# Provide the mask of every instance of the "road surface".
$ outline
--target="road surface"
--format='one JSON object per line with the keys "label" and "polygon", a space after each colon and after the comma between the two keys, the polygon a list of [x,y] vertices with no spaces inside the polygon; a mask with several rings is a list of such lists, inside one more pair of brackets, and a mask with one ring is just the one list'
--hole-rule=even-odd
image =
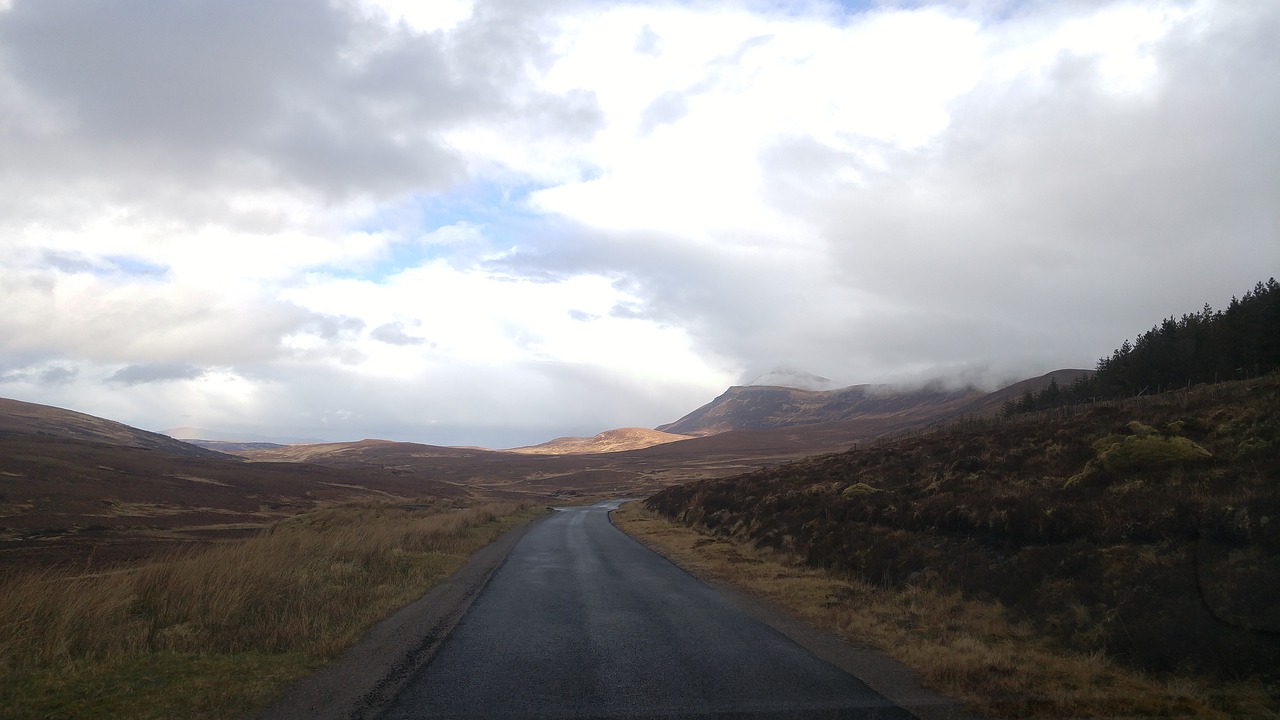
{"label": "road surface", "polygon": [[778,632],[743,613],[716,592],[617,530],[606,515],[616,502],[589,507],[564,509],[529,532],[517,545],[432,660],[409,683],[382,716],[388,720],[419,718],[644,718],[853,719],[902,720],[914,717],[869,689],[864,683],[814,656]]}

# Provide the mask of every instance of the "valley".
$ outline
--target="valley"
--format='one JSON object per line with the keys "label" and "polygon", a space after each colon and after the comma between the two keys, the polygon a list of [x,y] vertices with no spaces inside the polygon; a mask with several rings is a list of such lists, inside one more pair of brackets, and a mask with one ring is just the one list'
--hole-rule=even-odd
{"label": "valley", "polygon": [[[1274,479],[1280,475],[1280,379],[1273,375],[1158,395],[1077,405],[1028,414],[1010,413],[1011,402],[1087,377],[1083,371],[1060,371],[994,391],[854,387],[829,391],[739,386],[662,430],[628,428],[505,451],[376,440],[292,445],[212,443],[235,452],[218,452],[70,411],[10,402],[0,423],[0,571],[11,577],[14,609],[46,582],[83,586],[84,597],[116,597],[93,611],[127,626],[118,605],[151,619],[150,652],[195,652],[224,632],[200,619],[214,609],[142,610],[135,606],[146,578],[190,565],[192,589],[219,563],[246,564],[244,553],[285,553],[252,582],[257,586],[315,581],[275,575],[295,564],[289,538],[302,531],[317,544],[319,577],[388,573],[402,589],[377,601],[390,609],[415,596],[462,560],[451,540],[411,553],[409,534],[357,551],[351,537],[376,537],[393,525],[425,527],[463,513],[480,519],[453,530],[478,541],[538,516],[541,505],[581,505],[607,498],[643,497],[648,516],[630,506],[618,524],[692,571],[784,605],[810,597],[790,611],[854,642],[899,649],[899,659],[923,672],[927,685],[990,717],[1056,717],[1065,714],[1121,714],[1123,708],[1208,718],[1280,712],[1272,670],[1280,660],[1280,610],[1268,589],[1280,581],[1275,522],[1280,506]],[[247,699],[232,689],[245,666],[228,666],[226,697],[208,699],[207,718],[266,701],[300,671],[297,663],[325,662],[379,615],[334,629],[347,640],[289,640],[305,652],[291,660],[264,645],[268,682]],[[268,601],[244,590],[245,611],[273,617],[290,592]],[[976,682],[968,663],[978,642],[982,662],[998,671],[999,682]],[[1198,690],[1139,683],[1133,672],[1180,677]],[[921,607],[931,606],[951,617],[943,632]],[[58,664],[41,650],[27,660],[52,668]],[[827,589],[818,592],[789,585],[793,577]],[[23,694],[10,699],[23,707],[44,707]],[[908,621],[898,635],[875,628]],[[1105,668],[1077,659],[1108,657]],[[1083,692],[1080,683],[1111,687]]]}
{"label": "valley", "polygon": [[909,432],[960,416],[994,414],[1008,396],[1046,385],[1051,378],[1083,371],[1063,371],[995,392],[851,388],[823,393],[775,387],[738,387],[675,424],[693,425],[714,416],[719,433],[704,426],[689,435],[637,428],[605,431],[592,438],[560,438],[537,446],[507,450],[447,447],[377,440],[291,445],[213,441],[204,447],[73,411],[0,399],[0,566],[65,564],[84,567],[138,560],[170,549],[246,537],[296,513],[344,502],[387,498],[411,502],[424,498],[482,501],[580,502],[607,497],[643,497],[674,484],[734,475],[818,454],[842,451],[893,433]]}

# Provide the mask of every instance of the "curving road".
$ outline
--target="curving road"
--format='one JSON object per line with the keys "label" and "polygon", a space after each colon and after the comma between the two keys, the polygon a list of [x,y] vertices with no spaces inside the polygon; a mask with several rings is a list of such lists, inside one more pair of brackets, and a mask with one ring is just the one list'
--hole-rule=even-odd
{"label": "curving road", "polygon": [[747,616],[708,587],[614,528],[607,515],[618,503],[603,503],[592,507],[564,509],[532,530],[518,544],[438,652],[398,696],[383,718],[752,718],[872,718],[897,720],[914,717],[870,690],[864,683],[819,659],[768,626]]}

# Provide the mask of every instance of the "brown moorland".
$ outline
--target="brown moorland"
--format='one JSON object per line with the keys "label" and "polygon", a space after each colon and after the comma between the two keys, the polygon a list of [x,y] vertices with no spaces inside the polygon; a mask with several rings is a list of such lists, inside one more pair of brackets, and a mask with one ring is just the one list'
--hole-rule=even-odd
{"label": "brown moorland", "polygon": [[[674,483],[733,475],[821,453],[839,451],[880,436],[921,427],[957,411],[953,404],[934,404],[932,390],[845,410],[854,416],[840,421],[779,427],[769,430],[736,430],[692,439],[642,428],[607,431],[589,439],[563,439],[517,452],[433,446],[377,440],[250,449],[227,443],[219,446],[237,454],[223,454],[87,414],[0,398],[0,565],[18,562],[36,566],[59,561],[91,566],[133,560],[176,545],[245,537],[278,520],[323,504],[364,498],[420,496],[572,500],[647,495]],[[983,412],[996,412],[1007,390],[987,395]],[[792,408],[788,423],[805,419]],[[1049,382],[1041,378],[1027,382],[1037,385]]]}
{"label": "brown moorland", "polygon": [[333,468],[307,464],[249,462],[103,419],[54,408],[10,401],[0,403],[0,717],[240,717],[276,697],[289,681],[333,657],[381,617],[415,599],[502,532],[539,514],[526,504],[428,478],[408,477],[374,467]]}
{"label": "brown moorland", "polygon": [[590,437],[562,437],[536,445],[509,449],[507,452],[526,454],[542,454],[546,455],[606,453],[640,449],[687,439],[691,436],[667,433],[656,430],[632,427],[605,431]]}
{"label": "brown moorland", "polygon": [[[879,389],[877,400],[846,406],[838,412],[831,403],[818,403],[828,409],[811,415],[785,402],[785,417],[778,415],[778,406],[768,405],[770,429],[749,429],[762,422],[757,415],[730,409],[717,412],[719,432],[650,444],[650,440],[671,438],[671,433],[633,429],[608,431],[589,439],[566,438],[519,452],[437,446],[377,440],[292,446],[243,451],[238,454],[253,461],[304,462],[346,469],[374,467],[403,477],[445,481],[464,487],[519,496],[560,499],[643,496],[674,484],[734,475],[819,454],[840,451],[890,434],[913,431],[959,417],[999,413],[1003,403],[1026,390],[1044,387],[1054,378],[1076,377],[1081,371],[1059,371],[994,392],[958,391],[956,397],[934,388],[914,391]],[[793,393],[839,398],[839,391],[812,393],[775,388],[746,388],[789,396]],[[637,449],[622,449],[634,444],[648,444]]]}
{"label": "brown moorland", "polygon": [[469,494],[462,488],[424,478],[406,478],[371,467],[338,469],[299,463],[253,463],[211,452],[208,457],[38,435],[0,435],[0,566],[44,567],[61,563],[94,568],[141,559],[173,548],[250,536],[280,520],[323,505],[360,500],[424,497],[461,498]]}
{"label": "brown moorland", "polygon": [[0,569],[0,718],[128,717],[133,718],[221,718],[249,716],[276,699],[290,682],[334,658],[382,617],[418,598],[504,532],[542,513],[519,503],[463,503],[429,498],[414,503],[384,499],[322,508],[281,521],[250,538],[164,553],[107,571],[85,572],[69,567],[40,570]]}
{"label": "brown moorland", "polygon": [[[912,593],[924,588],[987,608],[1005,626],[1044,640],[1059,652],[1090,656],[1202,690],[1200,703],[1232,716],[1268,716],[1280,710],[1280,520],[1280,375],[1203,387],[1148,398],[1079,406],[1009,419],[973,419],[852,450],[726,478],[672,487],[648,498],[646,507],[705,533],[794,557],[805,566],[889,592]],[[984,711],[1007,717],[1101,713],[1054,703],[1036,673],[1017,673],[1014,662],[991,664],[991,674],[1029,678],[1030,686],[1004,683],[1005,702],[986,700]],[[970,678],[952,668],[930,678],[943,692],[963,696]],[[854,613],[863,599],[835,592],[822,602]],[[942,633],[943,619],[905,614],[897,620]],[[1262,689],[1240,706],[1225,689],[1239,683]],[[1148,712],[1111,705],[1102,715],[1144,715]]]}
{"label": "brown moorland", "polygon": [[83,414],[12,401],[0,405],[0,624],[5,651],[0,658],[0,716],[51,716],[99,713],[159,717],[185,713],[218,718],[269,700],[287,680],[331,656],[381,614],[417,595],[502,529],[532,516],[525,501],[647,494],[674,483],[736,474],[854,445],[891,432],[919,427],[930,415],[905,413],[762,431],[734,431],[625,451],[538,455],[375,441],[275,448],[236,458]]}

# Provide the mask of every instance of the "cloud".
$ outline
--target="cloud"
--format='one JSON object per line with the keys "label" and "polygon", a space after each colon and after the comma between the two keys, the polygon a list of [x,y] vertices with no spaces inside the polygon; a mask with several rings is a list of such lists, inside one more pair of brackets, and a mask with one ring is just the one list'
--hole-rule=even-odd
{"label": "cloud", "polygon": [[1164,316],[1227,302],[1280,267],[1280,70],[1277,7],[1212,0],[1075,4],[931,3],[766,5],[373,1],[173,4],[158,8],[101,0],[16,0],[0,8],[0,357],[6,392],[156,428],[184,425],[331,439],[374,436],[465,444],[525,444],[617,426],[669,422],[736,383],[784,365],[846,383],[918,380],[943,375],[994,382],[1092,362]]}
{"label": "cloud", "polygon": [[46,385],[61,385],[68,384],[74,380],[78,374],[78,369],[72,367],[62,366],[52,366],[41,371],[39,375],[39,382]]}
{"label": "cloud", "polygon": [[[466,179],[467,163],[444,134],[465,124],[501,121],[515,112],[542,121],[554,133],[590,132],[593,120],[582,96],[560,99],[533,90],[511,93],[527,62],[546,52],[533,27],[522,27],[504,11],[486,11],[457,30],[451,43],[440,33],[417,33],[358,11],[350,3],[230,2],[155,8],[97,0],[87,3],[18,1],[0,17],[0,46],[8,73],[0,79],[0,103],[10,123],[0,142],[6,161],[0,180],[38,184],[48,194],[66,186],[113,203],[148,206],[151,212],[171,211],[184,192],[218,196],[252,190],[301,192],[330,201],[446,188]],[[229,198],[220,210],[235,209]]]}
{"label": "cloud", "polygon": [[108,382],[129,385],[197,379],[205,374],[206,370],[191,365],[176,363],[154,363],[125,366],[108,377]]}
{"label": "cloud", "polygon": [[[643,156],[622,156],[609,176],[538,194],[545,208],[579,220],[579,236],[507,261],[569,272],[610,272],[627,277],[645,300],[648,317],[687,328],[705,350],[739,360],[749,373],[784,362],[853,382],[983,370],[1002,378],[1063,365],[1086,365],[1159,317],[1229,298],[1263,268],[1277,266],[1275,205],[1263,199],[1276,191],[1276,92],[1260,86],[1274,79],[1275,53],[1258,42],[1277,17],[1213,5],[1193,14],[1178,6],[1154,7],[1117,3],[1073,16],[1034,14],[980,23],[940,10],[878,14],[841,28],[783,24],[755,50],[759,67],[741,56],[736,70],[755,73],[753,85],[722,84],[678,122],[693,128],[714,117],[722,128],[645,139]],[[770,113],[726,115],[725,109],[759,107],[755,95],[783,105]],[[767,72],[793,91],[785,96],[762,90]],[[839,73],[814,74],[834,57],[853,61]],[[855,38],[872,41],[851,55],[836,47]],[[803,39],[810,58],[781,53]],[[832,109],[799,113],[819,98]],[[915,119],[916,127],[893,125],[903,116]],[[859,71],[878,60],[881,75]],[[1233,77],[1253,88],[1241,94]],[[887,71],[906,62],[904,75]]]}
{"label": "cloud", "polygon": [[24,367],[19,366],[10,370],[0,370],[0,383],[11,384],[30,384],[43,387],[66,385],[70,384],[78,377],[79,369],[75,367],[61,364],[51,364],[42,366],[36,365]]}
{"label": "cloud", "polygon": [[680,92],[667,91],[653,100],[644,110],[641,114],[639,132],[643,135],[649,135],[657,126],[673,123],[686,116],[689,110],[687,94]]}
{"label": "cloud", "polygon": [[381,342],[399,346],[420,345],[428,343],[425,338],[410,335],[405,332],[403,322],[391,322],[377,327],[370,333],[370,337]]}

